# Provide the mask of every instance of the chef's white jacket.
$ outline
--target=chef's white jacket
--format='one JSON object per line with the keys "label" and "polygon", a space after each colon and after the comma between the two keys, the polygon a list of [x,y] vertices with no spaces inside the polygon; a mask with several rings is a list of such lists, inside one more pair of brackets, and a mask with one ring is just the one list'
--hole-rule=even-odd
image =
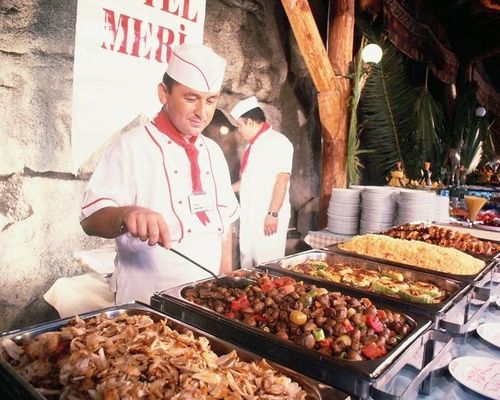
{"label": "chef's white jacket", "polygon": [[246,167],[241,176],[240,195],[240,232],[239,239],[241,268],[251,268],[262,262],[280,258],[285,255],[287,231],[289,226],[290,214],[289,185],[282,206],[279,211],[278,224],[278,230],[274,235],[264,236],[264,221],[268,212],[277,210],[269,210],[270,203],[277,174],[282,173],[291,174],[294,149],[292,143],[281,133],[270,128],[258,137],[251,147]]}
{"label": "chef's white jacket", "polygon": [[[205,227],[196,215],[190,211],[188,197],[193,193],[190,164],[185,150],[156,128],[151,122],[125,133],[115,140],[102,156],[89,182],[84,195],[81,219],[105,207],[135,205],[149,208],[163,215],[168,225],[173,247],[218,274],[221,258],[221,241],[225,235],[231,234],[228,230],[229,225],[237,219],[239,214],[239,205],[231,186],[230,175],[224,154],[216,142],[202,135],[198,137],[195,143],[199,151],[198,159],[203,190],[209,195],[213,207],[207,212],[210,222]],[[175,254],[159,246],[150,246],[127,233],[116,238],[117,255],[115,261],[115,271],[111,280],[111,290],[116,292],[116,303],[120,304],[128,301],[139,300],[149,303],[151,295],[157,291],[208,277],[207,273]]]}

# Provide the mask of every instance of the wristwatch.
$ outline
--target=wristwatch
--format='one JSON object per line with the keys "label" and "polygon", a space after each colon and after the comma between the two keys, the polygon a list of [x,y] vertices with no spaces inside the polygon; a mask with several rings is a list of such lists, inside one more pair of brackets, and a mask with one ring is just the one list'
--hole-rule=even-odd
{"label": "wristwatch", "polygon": [[273,217],[276,218],[278,217],[278,212],[268,212],[268,215]]}

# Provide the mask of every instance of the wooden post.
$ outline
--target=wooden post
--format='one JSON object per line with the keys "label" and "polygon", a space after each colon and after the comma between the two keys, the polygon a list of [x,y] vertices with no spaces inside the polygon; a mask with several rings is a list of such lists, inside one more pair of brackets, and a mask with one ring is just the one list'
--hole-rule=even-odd
{"label": "wooden post", "polygon": [[307,0],[281,0],[298,44],[318,93],[318,103],[323,140],[322,159],[322,171],[319,208],[319,227],[324,228],[327,223],[327,211],[331,195],[331,187],[346,187],[346,159],[350,86],[349,79],[345,77],[349,70],[349,65],[352,60],[355,0],[330,0],[330,13],[328,45],[329,49],[328,54],[323,43]]}
{"label": "wooden post", "polygon": [[323,148],[322,169],[323,173],[319,209],[319,222],[321,229],[327,225],[327,212],[330,200],[332,188],[341,188],[346,186],[347,139],[349,126],[349,101],[351,93],[351,81],[348,77],[351,63],[353,58],[353,49],[355,14],[355,0],[330,0],[328,47],[328,55],[336,76],[336,92],[335,101],[330,102],[332,107],[336,107],[333,118],[334,122],[328,119],[322,120],[323,130]]}

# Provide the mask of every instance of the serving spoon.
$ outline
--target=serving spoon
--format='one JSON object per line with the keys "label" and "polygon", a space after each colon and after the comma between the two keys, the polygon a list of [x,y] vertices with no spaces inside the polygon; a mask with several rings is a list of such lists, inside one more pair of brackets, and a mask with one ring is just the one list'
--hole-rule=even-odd
{"label": "serving spoon", "polygon": [[209,269],[206,267],[193,260],[184,254],[180,252],[173,248],[167,249],[173,252],[183,258],[187,260],[196,266],[212,275],[215,280],[217,284],[231,288],[235,288],[244,289],[255,282],[246,278],[240,277],[223,276],[219,277]]}

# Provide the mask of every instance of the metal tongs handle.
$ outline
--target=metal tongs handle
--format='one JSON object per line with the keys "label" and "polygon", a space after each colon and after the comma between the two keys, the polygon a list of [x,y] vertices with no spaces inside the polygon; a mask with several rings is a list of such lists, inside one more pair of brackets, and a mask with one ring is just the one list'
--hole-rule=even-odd
{"label": "metal tongs handle", "polygon": [[183,258],[212,275],[216,280],[218,279],[217,275],[216,275],[209,269],[203,266],[197,262],[193,260],[184,254],[178,251],[173,248],[168,249],[173,252]]}

